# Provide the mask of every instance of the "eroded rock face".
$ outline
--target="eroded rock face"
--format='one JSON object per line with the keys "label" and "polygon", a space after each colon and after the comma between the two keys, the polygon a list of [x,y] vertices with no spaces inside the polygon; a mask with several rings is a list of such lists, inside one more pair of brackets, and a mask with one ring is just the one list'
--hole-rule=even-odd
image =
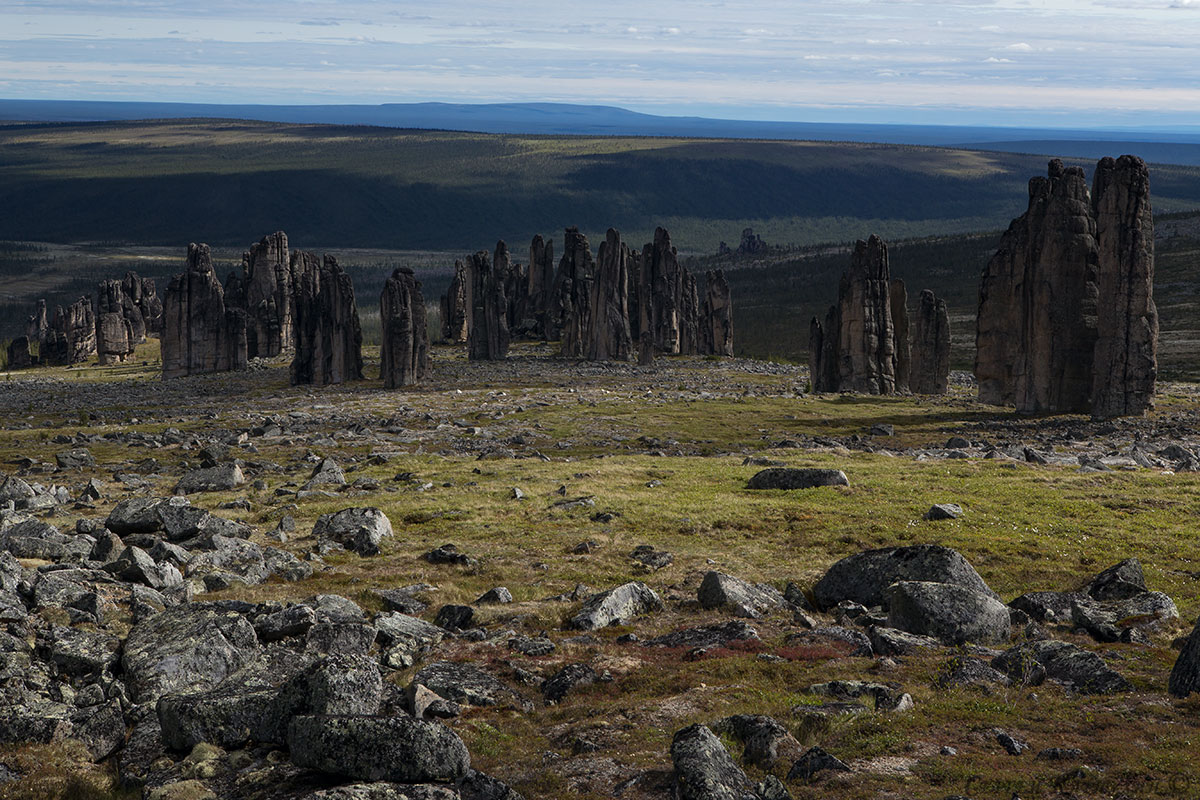
{"label": "eroded rock face", "polygon": [[570,227],[565,230],[564,251],[556,276],[555,288],[560,309],[560,323],[561,355],[570,358],[583,358],[586,352],[586,342],[591,323],[591,286],[595,271],[595,264],[587,238],[575,227]]}
{"label": "eroded rock face", "polygon": [[671,355],[681,353],[681,306],[683,302],[683,269],[678,262],[677,253],[671,242],[670,234],[665,228],[656,228],[653,242],[646,244],[641,251],[642,261],[640,270],[643,289],[642,294],[640,335],[652,337],[655,349],[660,353]]}
{"label": "eroded rock face", "polygon": [[22,336],[14,339],[10,342],[7,348],[7,359],[8,369],[23,369],[32,366],[32,358],[30,348],[30,339],[26,336]]}
{"label": "eroded rock face", "polygon": [[[487,251],[478,251],[471,258],[469,269],[469,280],[470,320],[468,334],[468,357],[472,360],[502,360],[507,357],[510,340],[507,322],[507,300],[505,292],[505,275],[493,267]],[[501,241],[496,248],[507,258],[507,247]]]}
{"label": "eroded rock face", "polygon": [[1048,178],[1031,179],[1029,209],[1011,224],[982,278],[977,326],[976,374],[982,402],[1015,405],[1020,412],[1088,412],[1100,417],[1142,413],[1151,406],[1156,378],[1157,314],[1153,300],[1153,231],[1149,195],[1149,173],[1143,161],[1131,155],[1099,162],[1090,197],[1082,169],[1051,160]]}
{"label": "eroded rock face", "polygon": [[722,269],[707,271],[705,278],[705,297],[701,312],[703,345],[701,350],[706,354],[725,356],[733,356],[732,302],[729,287]]}
{"label": "eroded rock face", "polygon": [[919,394],[943,394],[947,393],[950,364],[950,335],[948,311],[945,301],[937,298],[931,290],[926,289],[921,292],[912,343],[910,387],[913,392]]}
{"label": "eroded rock face", "polygon": [[448,343],[459,344],[466,343],[468,338],[468,323],[470,311],[469,290],[470,282],[466,266],[457,259],[454,265],[454,275],[449,286],[447,294],[441,296],[441,329],[442,339]]}
{"label": "eroded rock face", "polygon": [[552,241],[544,240],[541,235],[535,235],[530,245],[527,291],[530,313],[535,321],[534,337],[546,340],[553,340],[558,338],[558,325],[561,312],[554,292],[555,278],[554,245]]}
{"label": "eroded rock face", "polygon": [[381,373],[385,388],[391,389],[418,383],[426,376],[429,368],[429,349],[424,302],[420,285],[411,269],[404,267],[395,270],[384,286],[380,300],[382,332]]}
{"label": "eroded rock face", "polygon": [[280,230],[263,238],[243,253],[240,273],[231,273],[225,285],[227,305],[244,309],[246,314],[248,356],[267,358],[292,350],[294,345],[293,312],[295,278],[289,254],[287,235]]}
{"label": "eroded rock face", "polygon": [[53,323],[42,344],[41,361],[51,364],[68,365],[83,362],[96,352],[96,320],[91,301],[86,297],[81,297],[69,306],[57,308]]}
{"label": "eroded rock face", "polygon": [[910,387],[911,349],[909,338],[909,321],[907,309],[907,292],[903,281],[899,279],[891,279],[889,285],[889,302],[892,322],[894,330],[893,338],[895,349],[895,370],[896,392],[908,391]]}
{"label": "eroded rock face", "polygon": [[621,240],[619,232],[611,228],[607,231],[605,240],[600,246],[591,287],[591,296],[587,305],[590,310],[582,356],[590,360],[628,360],[632,352],[628,305],[629,249]]}
{"label": "eroded rock face", "polygon": [[1084,170],[1051,160],[1048,178],[1033,178],[1029,184],[1029,209],[1012,223],[984,273],[978,316],[976,369],[981,401],[998,404],[1015,404],[1020,412],[1089,411],[1092,361],[1096,335],[1097,262],[1096,231]]}
{"label": "eroded rock face", "polygon": [[106,365],[123,362],[133,353],[136,345],[135,334],[129,319],[118,313],[100,313],[97,322],[97,351],[99,362]]}
{"label": "eroded rock face", "polygon": [[47,313],[46,300],[42,299],[37,302],[35,313],[28,318],[27,323],[26,335],[31,343],[37,342],[39,346],[45,341],[50,329]]}
{"label": "eroded rock face", "polygon": [[333,256],[325,255],[319,266],[315,254],[302,251],[292,253],[293,271],[296,281],[294,319],[296,348],[291,367],[291,383],[326,385],[363,379],[362,335],[351,276],[342,269]]}
{"label": "eroded rock face", "polygon": [[[814,392],[852,391],[867,394],[893,394],[908,387],[896,377],[906,378],[908,365],[906,293],[902,281],[890,279],[887,248],[878,236],[872,235],[868,240],[856,242],[849,270],[843,275],[839,284],[839,303],[830,309],[823,322],[814,317],[810,325],[810,367]],[[898,326],[894,314],[904,317]]]}
{"label": "eroded rock face", "polygon": [[154,278],[142,278],[132,271],[126,273],[122,281],[122,289],[127,298],[131,298],[141,315],[146,334],[157,334],[161,332],[163,308],[162,302],[158,296],[156,284]]}
{"label": "eroded rock face", "polygon": [[126,280],[108,280],[99,282],[97,291],[96,312],[99,326],[97,332],[98,339],[97,346],[103,363],[105,351],[104,332],[100,329],[103,325],[102,319],[105,314],[116,314],[124,320],[130,342],[129,347],[131,352],[134,345],[144,342],[146,338],[146,321],[135,297],[126,290],[127,279],[132,278],[127,285],[137,290],[141,290],[141,282],[134,273],[128,273]]}
{"label": "eroded rock face", "polygon": [[245,369],[247,356],[244,313],[239,310],[226,308],[223,288],[215,275],[209,245],[189,243],[185,272],[172,277],[165,296],[163,314],[162,348],[163,378],[170,378],[196,374]]}
{"label": "eroded rock face", "polygon": [[1152,408],[1157,372],[1158,315],[1153,296],[1154,258],[1154,235],[1149,190],[1149,169],[1139,157],[1124,155],[1118,159],[1106,158],[1100,161],[1093,177],[1092,208],[1096,223],[1096,242],[1098,253],[1097,337],[1093,364],[1092,415],[1102,417],[1139,415]]}

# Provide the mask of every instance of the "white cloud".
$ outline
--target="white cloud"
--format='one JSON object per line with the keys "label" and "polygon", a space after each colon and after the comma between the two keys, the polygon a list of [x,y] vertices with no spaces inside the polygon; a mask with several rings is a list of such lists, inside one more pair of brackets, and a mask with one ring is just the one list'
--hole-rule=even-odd
{"label": "white cloud", "polygon": [[1018,42],[1007,46],[1003,49],[1011,51],[1030,52],[1034,50],[1033,46],[1025,42]]}

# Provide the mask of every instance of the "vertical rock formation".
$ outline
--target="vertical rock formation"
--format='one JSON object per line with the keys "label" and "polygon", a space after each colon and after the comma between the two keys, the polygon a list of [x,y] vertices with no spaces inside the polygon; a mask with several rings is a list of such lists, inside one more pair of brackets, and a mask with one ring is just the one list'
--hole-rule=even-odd
{"label": "vertical rock formation", "polygon": [[1127,156],[1101,161],[1096,170],[1094,197],[1089,194],[1083,170],[1052,159],[1048,177],[1030,180],[1028,211],[1013,221],[983,275],[977,325],[976,373],[982,402],[1014,405],[1020,412],[1089,412],[1100,417],[1141,413],[1151,405],[1156,375],[1157,315],[1152,298],[1153,242],[1148,171],[1139,158]]}
{"label": "vertical rock formation", "polygon": [[502,240],[497,243],[493,263],[497,278],[503,280],[506,303],[506,324],[509,331],[510,339],[519,336],[527,336],[533,326],[526,318],[528,305],[528,270],[521,264],[512,262],[506,242]]}
{"label": "vertical rock formation", "polygon": [[680,271],[680,294],[677,306],[679,313],[679,345],[678,352],[682,355],[695,355],[701,353],[701,344],[702,340],[700,312],[700,296],[695,278],[691,273],[681,266]]}
{"label": "vertical rock formation", "polygon": [[[900,349],[892,311],[894,302],[906,314],[903,283],[894,286],[890,278],[887,247],[877,235],[871,235],[867,241],[857,240],[852,256],[850,269],[840,279],[838,304],[830,309],[823,324],[815,316],[810,325],[810,372],[813,392],[849,391],[870,394],[894,394],[897,390],[897,353]],[[900,327],[907,331],[908,324],[906,316]]]}
{"label": "vertical rock formation", "polygon": [[652,336],[656,350],[661,353],[670,355],[681,354],[681,308],[684,292],[683,270],[678,262],[676,249],[672,246],[669,232],[659,226],[655,232],[653,242],[646,244],[642,250],[641,283],[644,288],[641,297],[641,336]]}
{"label": "vertical rock formation", "polygon": [[173,277],[168,286],[163,304],[162,343],[163,378],[167,379],[186,375],[245,369],[247,362],[245,316],[240,310],[226,308],[223,289],[215,274],[209,245],[191,243],[188,247],[186,267],[184,272]]}
{"label": "vertical rock formation", "polygon": [[30,339],[26,336],[22,336],[14,339],[10,342],[7,348],[7,367],[9,370],[29,368],[33,362],[30,347]]}
{"label": "vertical rock formation", "polygon": [[531,314],[536,324],[533,336],[548,341],[558,339],[558,326],[561,310],[557,305],[554,291],[555,281],[554,247],[552,241],[545,241],[541,235],[537,235],[531,240],[528,276],[528,300]]}
{"label": "vertical rock formation", "polygon": [[1154,235],[1149,192],[1149,169],[1139,157],[1125,155],[1118,159],[1106,158],[1099,162],[1093,179],[1092,208],[1096,223],[1098,271],[1097,337],[1093,362],[1092,415],[1102,417],[1139,415],[1152,408],[1157,372],[1158,315],[1153,297]]}
{"label": "vertical rock formation", "polygon": [[156,284],[153,278],[141,278],[133,271],[127,272],[122,282],[123,292],[139,310],[145,335],[161,333],[163,305],[157,294]]}
{"label": "vertical rock formation", "polygon": [[86,297],[82,297],[66,308],[58,305],[53,321],[40,346],[40,356],[43,363],[58,365],[69,365],[83,362],[96,352],[96,320],[91,300]]}
{"label": "vertical rock formation", "polygon": [[[146,322],[142,311],[133,295],[126,292],[126,281],[114,279],[99,282],[96,307],[97,325],[96,331],[98,356],[101,364],[110,364],[125,361],[133,352],[137,344],[144,342],[146,338]],[[139,280],[136,285],[140,291],[141,285]]]}
{"label": "vertical rock formation", "polygon": [[134,352],[136,345],[136,335],[128,318],[117,312],[100,313],[97,319],[96,338],[99,363],[105,365],[123,362]]}
{"label": "vertical rock formation", "polygon": [[[492,267],[487,251],[478,251],[471,258],[469,269],[469,280],[470,320],[468,334],[468,357],[472,360],[501,360],[506,358],[509,345],[509,333],[507,323],[507,301],[505,293],[505,277]],[[503,253],[508,254],[506,246]]]}
{"label": "vertical rock formation", "polygon": [[599,247],[588,305],[590,311],[582,356],[591,360],[628,360],[632,352],[628,302],[629,295],[628,282],[630,252],[615,229],[608,228],[605,240]]}
{"label": "vertical rock formation", "polygon": [[35,312],[27,321],[27,330],[26,334],[30,343],[36,343],[40,346],[42,342],[46,339],[50,329],[47,313],[47,304],[45,299],[38,300]]}
{"label": "vertical rock formation", "polygon": [[931,290],[926,289],[921,291],[913,338],[910,385],[913,392],[919,394],[945,394],[948,389],[950,350],[950,337],[948,312],[945,300],[937,299]]}
{"label": "vertical rock formation", "polygon": [[459,344],[467,343],[468,338],[470,303],[470,281],[466,267],[460,260],[456,260],[454,266],[455,271],[446,295],[441,296],[441,329],[442,339],[448,343]]}
{"label": "vertical rock formation", "polygon": [[381,375],[385,388],[391,389],[418,383],[427,375],[429,365],[426,320],[421,285],[415,278],[412,269],[404,267],[395,270],[384,286],[380,300],[382,332]]}
{"label": "vertical rock formation", "polygon": [[891,294],[887,247],[878,236],[872,234],[867,241],[856,241],[849,271],[842,276],[839,287],[839,353],[838,370],[840,390],[871,394],[892,394],[895,390],[895,331],[891,316]]}
{"label": "vertical rock formation", "polygon": [[296,384],[336,384],[363,378],[362,335],[351,276],[342,269],[333,256],[327,254],[319,264],[315,254],[296,250],[291,255],[295,302],[292,321],[294,333],[295,351],[291,366],[291,383]]}
{"label": "vertical rock formation", "polygon": [[295,275],[293,275],[286,233],[278,231],[263,238],[243,253],[240,272],[231,273],[225,284],[226,301],[229,306],[243,309],[245,313],[248,357],[270,358],[291,350],[293,346],[293,316]]}
{"label": "vertical rock formation", "polygon": [[560,261],[555,283],[558,307],[561,311],[560,326],[561,354],[569,358],[584,358],[586,353],[586,338],[591,322],[591,283],[594,277],[595,265],[587,238],[573,225],[565,230],[564,253]]}
{"label": "vertical rock formation", "polygon": [[752,228],[744,228],[741,235],[741,240],[736,252],[740,255],[752,255],[764,253],[768,250],[768,246],[759,235],[755,234]]}
{"label": "vertical rock formation", "polygon": [[890,312],[894,329],[895,357],[895,383],[897,392],[909,391],[912,354],[909,339],[909,321],[907,307],[907,292],[902,279],[890,279],[889,291],[890,295]]}
{"label": "vertical rock formation", "polygon": [[707,354],[726,356],[733,356],[732,302],[728,284],[721,269],[707,271],[705,278],[705,296],[701,316],[703,323],[703,351]]}

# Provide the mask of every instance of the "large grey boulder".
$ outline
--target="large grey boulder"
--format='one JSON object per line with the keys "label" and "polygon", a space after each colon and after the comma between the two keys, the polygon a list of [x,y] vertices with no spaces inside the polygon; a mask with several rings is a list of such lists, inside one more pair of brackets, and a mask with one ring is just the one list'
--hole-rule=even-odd
{"label": "large grey boulder", "polygon": [[294,764],[328,774],[360,780],[410,782],[453,782],[464,778],[471,764],[466,746],[453,731],[441,723],[414,719],[406,716],[385,717],[305,715],[294,717],[288,725],[287,744]]}
{"label": "large grey boulder", "polygon": [[80,677],[100,674],[118,664],[121,641],[116,637],[108,633],[92,632],[53,624],[39,634],[36,651],[39,657],[56,665],[61,674]]}
{"label": "large grey boulder", "polygon": [[239,465],[234,462],[201,469],[193,470],[185,474],[176,485],[175,493],[183,495],[201,492],[222,491],[227,491],[245,483],[245,477]]}
{"label": "large grey boulder", "polygon": [[1120,640],[1124,632],[1133,629],[1153,631],[1162,629],[1165,624],[1179,618],[1178,610],[1170,597],[1161,592],[1146,592],[1124,599],[1105,602],[1079,599],[1072,604],[1071,617],[1074,623],[1085,630],[1096,639],[1103,642],[1114,642]]}
{"label": "large grey boulder", "polygon": [[257,656],[259,645],[253,627],[240,615],[199,604],[171,607],[139,622],[132,628],[126,641],[122,659],[126,682],[133,700],[140,703],[153,701],[164,694],[201,691],[213,688]]}
{"label": "large grey boulder", "polygon": [[698,599],[701,606],[706,609],[724,609],[737,616],[755,619],[774,609],[778,608],[784,604],[783,596],[772,587],[766,584],[752,584],[736,577],[710,570],[705,576],[698,590]]}
{"label": "large grey boulder", "polygon": [[890,586],[885,593],[888,603],[888,626],[915,634],[932,636],[947,644],[961,644],[966,642],[987,643],[1007,640],[1010,632],[1010,616],[1008,607],[994,597],[983,592],[952,584],[917,581],[901,581]]}
{"label": "large grey boulder", "polygon": [[704,725],[696,724],[676,732],[671,743],[671,755],[675,770],[673,783],[677,797],[681,800],[757,800],[753,785],[742,770],[734,761],[717,736]]}
{"label": "large grey boulder", "polygon": [[371,507],[349,508],[319,517],[313,529],[313,534],[318,540],[333,542],[363,556],[376,555],[380,552],[379,546],[383,538],[393,536],[393,530],[389,519],[380,509]]}
{"label": "large grey boulder", "polygon": [[843,471],[834,469],[773,467],[758,472],[747,482],[747,488],[752,490],[775,489],[787,490],[806,489],[827,486],[849,486],[848,478]]}
{"label": "large grey boulder", "polygon": [[583,607],[570,621],[570,627],[582,630],[595,630],[617,624],[626,624],[636,617],[663,609],[663,603],[656,593],[640,581],[633,581],[595,595],[584,602]]}
{"label": "large grey boulder", "polygon": [[998,598],[964,557],[955,550],[936,544],[917,545],[875,549],[847,557],[835,563],[813,587],[813,593],[820,609],[829,609],[843,600],[851,600],[868,607],[886,604],[885,589],[896,581],[921,581],[954,584]]}
{"label": "large grey boulder", "polygon": [[1084,590],[1088,596],[1096,600],[1106,601],[1123,600],[1148,592],[1142,567],[1138,559],[1130,558],[1108,568],[1097,574]]}
{"label": "large grey boulder", "polygon": [[398,612],[383,612],[374,617],[374,624],[378,632],[377,638],[384,650],[383,658],[384,664],[395,669],[405,669],[411,667],[441,642],[446,634],[445,630],[418,618]]}
{"label": "large grey boulder", "polygon": [[121,536],[137,533],[153,533],[165,530],[165,520],[170,510],[190,507],[186,498],[131,498],[118,502],[105,521],[105,528]]}
{"label": "large grey boulder", "polygon": [[1177,697],[1185,697],[1192,692],[1200,691],[1200,618],[1186,640],[1177,658],[1169,677],[1168,688],[1169,693]]}
{"label": "large grey boulder", "polygon": [[1133,689],[1128,681],[1106,665],[1099,656],[1067,642],[1045,640],[1020,644],[993,659],[992,666],[1007,675],[1015,682],[1037,685],[1047,678],[1060,682],[1083,694],[1108,694]]}

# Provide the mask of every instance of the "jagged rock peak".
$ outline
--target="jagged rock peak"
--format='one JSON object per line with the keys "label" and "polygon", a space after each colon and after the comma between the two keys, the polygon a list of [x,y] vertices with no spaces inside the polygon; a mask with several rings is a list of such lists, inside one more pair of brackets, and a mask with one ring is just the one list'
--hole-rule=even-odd
{"label": "jagged rock peak", "polygon": [[950,363],[950,334],[948,310],[945,301],[936,297],[933,291],[925,289],[920,294],[916,321],[913,334],[910,384],[913,392],[919,394],[943,394],[947,392]]}
{"label": "jagged rock peak", "polygon": [[421,285],[410,268],[402,267],[395,270],[384,286],[380,300],[382,332],[381,375],[385,388],[391,389],[418,383],[427,376],[429,365],[426,320]]}
{"label": "jagged rock peak", "polygon": [[243,253],[240,273],[232,273],[226,283],[227,304],[245,309],[247,320],[247,344],[249,357],[273,357],[292,349],[294,345],[293,321],[295,281],[286,232],[278,231],[263,238]]}

